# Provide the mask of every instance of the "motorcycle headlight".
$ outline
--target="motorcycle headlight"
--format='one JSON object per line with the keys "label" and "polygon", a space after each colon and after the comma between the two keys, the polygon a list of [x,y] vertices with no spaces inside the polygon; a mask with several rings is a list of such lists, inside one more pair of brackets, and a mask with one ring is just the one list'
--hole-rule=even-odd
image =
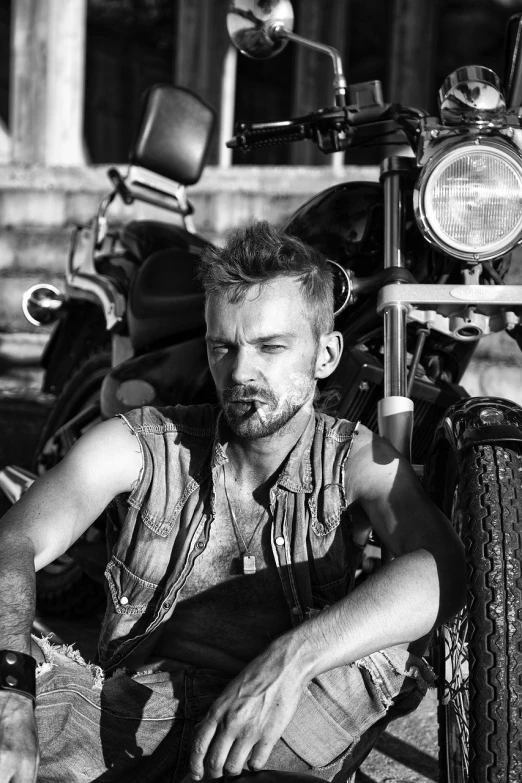
{"label": "motorcycle headlight", "polygon": [[463,260],[478,261],[499,257],[508,252],[522,237],[522,157],[509,147],[491,140],[481,140],[480,144],[469,142],[457,145],[433,157],[423,169],[415,186],[414,201],[417,222],[427,238],[443,251]]}

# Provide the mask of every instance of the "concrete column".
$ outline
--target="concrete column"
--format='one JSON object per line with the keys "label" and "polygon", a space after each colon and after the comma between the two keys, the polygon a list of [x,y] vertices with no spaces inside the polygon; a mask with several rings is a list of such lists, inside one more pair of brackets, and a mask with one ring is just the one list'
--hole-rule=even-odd
{"label": "concrete column", "polygon": [[11,48],[11,121],[12,159],[14,163],[31,164],[38,163],[51,166],[74,166],[84,164],[83,142],[84,65],[85,61],[86,0],[13,0]]}
{"label": "concrete column", "polygon": [[0,165],[8,164],[11,160],[11,141],[9,133],[7,128],[2,120],[0,120]]}
{"label": "concrete column", "polygon": [[[226,16],[230,0],[177,0],[177,38],[175,44],[174,83],[191,89],[215,108],[218,114],[218,128],[220,120],[220,99],[222,88],[222,73],[225,66],[229,43],[226,27]],[[208,163],[218,162],[218,134],[215,134],[210,147]]]}

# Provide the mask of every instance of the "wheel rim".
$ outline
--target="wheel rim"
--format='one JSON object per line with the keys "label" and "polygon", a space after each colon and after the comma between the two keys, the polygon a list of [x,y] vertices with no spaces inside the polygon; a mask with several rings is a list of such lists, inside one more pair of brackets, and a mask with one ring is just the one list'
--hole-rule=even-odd
{"label": "wheel rim", "polygon": [[440,642],[443,659],[442,701],[445,711],[446,764],[448,780],[452,783],[467,783],[469,775],[469,663],[467,638],[468,624],[467,613],[464,609],[453,621],[441,629]]}

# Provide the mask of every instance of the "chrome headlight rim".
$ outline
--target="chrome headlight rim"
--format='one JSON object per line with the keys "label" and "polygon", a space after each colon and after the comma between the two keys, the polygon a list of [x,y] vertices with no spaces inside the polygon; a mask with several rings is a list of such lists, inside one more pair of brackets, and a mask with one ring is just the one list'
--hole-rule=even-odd
{"label": "chrome headlight rim", "polygon": [[425,205],[425,199],[427,186],[438,167],[444,163],[448,165],[454,160],[468,152],[474,152],[488,150],[494,155],[509,161],[517,169],[521,185],[521,202],[522,200],[522,157],[519,151],[504,141],[483,137],[479,137],[472,140],[458,141],[435,153],[423,167],[414,186],[413,199],[414,212],[417,224],[424,238],[444,253],[460,260],[476,263],[482,261],[498,259],[510,252],[514,247],[522,241],[522,206],[520,219],[515,227],[504,237],[482,250],[464,250],[444,240],[431,226]]}

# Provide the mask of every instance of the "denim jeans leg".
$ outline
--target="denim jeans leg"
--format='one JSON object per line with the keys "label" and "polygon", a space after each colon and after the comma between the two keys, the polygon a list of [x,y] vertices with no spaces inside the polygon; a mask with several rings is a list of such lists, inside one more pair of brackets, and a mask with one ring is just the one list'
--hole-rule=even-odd
{"label": "denim jeans leg", "polygon": [[[276,744],[266,766],[267,769],[300,773],[309,773],[334,783],[348,783],[390,721],[413,710],[419,705],[429,686],[433,684],[434,676],[427,664],[400,647],[376,653],[349,666],[339,667],[310,683],[287,730]],[[186,672],[186,734],[183,764],[178,767],[181,777],[177,776],[175,783],[188,774],[188,759],[196,725],[205,715],[231,678],[218,671],[209,669],[193,669]],[[190,781],[187,776],[183,783]]]}
{"label": "denim jeans leg", "polygon": [[183,744],[184,728],[185,670],[133,675],[121,672],[106,680],[100,667],[85,663],[77,651],[70,647],[54,647],[44,640],[39,640],[46,659],[37,670],[37,699],[36,714],[41,756],[38,783],[117,783],[171,783],[175,779]]}
{"label": "denim jeans leg", "polygon": [[276,746],[267,766],[283,770],[308,771],[329,781],[346,781],[358,769],[389,722],[416,709],[435,680],[433,672],[423,660],[413,655],[400,645],[375,653],[346,666],[339,667],[321,675],[311,682],[301,697],[295,715]]}
{"label": "denim jeans leg", "polygon": [[[121,671],[105,681],[101,668],[86,663],[72,647],[54,647],[44,640],[39,640],[46,659],[37,672],[37,722],[42,753],[38,783],[122,783],[180,783],[188,774],[188,763],[195,727],[232,678],[218,671],[183,667],[175,671],[133,675]],[[324,674],[312,681],[301,698],[295,715],[271,754],[266,768],[284,771],[308,772],[334,783],[346,783],[365,758],[379,735],[391,720],[416,708],[433,681],[433,675],[426,664],[402,648],[390,648]]]}

